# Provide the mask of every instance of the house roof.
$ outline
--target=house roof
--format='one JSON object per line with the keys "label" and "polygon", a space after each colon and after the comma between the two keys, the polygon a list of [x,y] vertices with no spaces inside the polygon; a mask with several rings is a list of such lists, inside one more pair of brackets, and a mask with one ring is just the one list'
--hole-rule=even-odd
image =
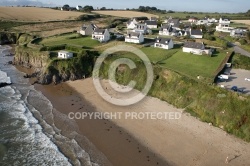
{"label": "house roof", "polygon": [[156,38],[155,43],[167,44],[173,39],[170,38]]}
{"label": "house roof", "polygon": [[168,22],[168,24],[173,24],[174,27],[179,27],[180,22],[179,21],[181,20],[177,19],[169,19]]}
{"label": "house roof", "polygon": [[197,29],[191,29],[190,33],[192,34],[190,35],[203,35],[201,30]]}
{"label": "house roof", "polygon": [[201,49],[205,46],[204,45],[203,43],[200,43],[188,41],[189,42],[185,42],[184,45],[184,47],[190,48]]}
{"label": "house roof", "polygon": [[144,22],[148,25],[157,25],[157,21],[154,21],[148,20]]}
{"label": "house roof", "polygon": [[172,26],[168,24],[162,24],[161,28],[159,29],[161,30],[166,29],[170,32],[174,31],[173,30]]}
{"label": "house roof", "polygon": [[105,33],[105,29],[100,29],[98,28],[94,30],[95,31],[93,32],[100,33],[104,34]]}
{"label": "house roof", "polygon": [[66,54],[70,53],[70,52],[63,50],[61,50],[57,53],[62,53]]}
{"label": "house roof", "polygon": [[82,30],[86,30],[90,25],[93,30],[96,28],[98,28],[98,26],[94,24],[87,24],[89,25],[84,24],[82,27]]}

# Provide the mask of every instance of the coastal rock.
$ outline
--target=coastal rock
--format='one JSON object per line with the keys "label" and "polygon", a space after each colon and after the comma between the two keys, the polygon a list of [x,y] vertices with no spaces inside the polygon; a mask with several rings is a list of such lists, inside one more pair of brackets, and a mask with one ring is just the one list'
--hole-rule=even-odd
{"label": "coastal rock", "polygon": [[0,82],[0,88],[3,87],[11,85],[11,83],[7,83],[3,82],[5,83]]}
{"label": "coastal rock", "polygon": [[57,85],[55,84],[58,84],[60,81],[60,79],[58,75],[56,73],[55,76],[54,74],[52,78],[53,84]]}

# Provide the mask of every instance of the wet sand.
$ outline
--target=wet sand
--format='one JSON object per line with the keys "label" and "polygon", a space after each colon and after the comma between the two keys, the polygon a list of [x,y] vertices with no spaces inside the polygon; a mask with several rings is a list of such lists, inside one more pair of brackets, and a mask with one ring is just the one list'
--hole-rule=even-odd
{"label": "wet sand", "polygon": [[[91,148],[87,148],[86,152],[87,151],[93,159],[94,161],[98,160],[103,164],[100,165],[129,166],[147,166],[160,165],[164,166],[171,165],[165,160],[158,156],[153,152],[148,147],[141,143],[136,139],[125,129],[117,125],[113,122],[111,120],[101,119],[94,120],[85,118],[80,120],[75,120],[77,124],[81,134],[85,136],[101,153],[105,155],[107,159],[103,159],[99,160],[97,156],[94,153]],[[35,88],[43,93],[52,103],[54,108],[63,114],[67,115],[71,112],[93,112],[97,111],[96,106],[85,99],[82,95],[77,92],[66,83],[62,83],[58,85],[35,85]],[[58,128],[64,127],[65,124],[61,123],[57,123]],[[66,127],[70,130],[69,126]]]}

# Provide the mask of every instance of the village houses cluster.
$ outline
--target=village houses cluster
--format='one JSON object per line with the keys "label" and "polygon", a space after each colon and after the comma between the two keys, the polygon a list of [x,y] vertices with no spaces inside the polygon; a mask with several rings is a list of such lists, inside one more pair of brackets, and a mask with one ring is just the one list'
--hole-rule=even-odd
{"label": "village houses cluster", "polygon": [[[202,29],[192,29],[192,24],[199,25],[204,25],[209,26],[213,24],[218,24],[216,27],[216,31],[230,33],[230,36],[235,37],[242,37],[246,31],[242,29],[236,29],[230,26],[230,20],[221,18],[218,21],[214,18],[210,18],[198,19],[195,17],[190,17],[187,22],[183,22],[179,19],[174,19],[171,17],[163,21],[159,28],[158,25],[158,20],[156,17],[152,17],[148,20],[139,21],[135,18],[133,18],[126,23],[127,33],[125,34],[119,33],[115,33],[116,38],[123,37],[125,42],[132,43],[141,44],[145,42],[145,35],[151,34],[153,30],[158,30],[159,36],[156,37],[153,43],[151,41],[150,45],[154,47],[165,49],[170,49],[174,48],[174,42],[171,36],[178,37],[183,37],[188,36],[192,39],[203,39],[203,34]],[[92,36],[92,40],[97,40],[101,42],[108,42],[111,38],[110,31],[107,29],[103,29],[94,24],[84,24],[80,29],[79,33],[84,36]],[[203,54],[211,55],[213,49],[207,49],[204,44],[192,41],[186,41],[183,45],[182,49],[184,53],[185,52],[200,55],[205,55]],[[65,56],[59,55],[60,53],[59,51],[58,57],[72,57],[65,54],[68,54],[64,52]],[[179,26],[182,24],[183,26]]]}

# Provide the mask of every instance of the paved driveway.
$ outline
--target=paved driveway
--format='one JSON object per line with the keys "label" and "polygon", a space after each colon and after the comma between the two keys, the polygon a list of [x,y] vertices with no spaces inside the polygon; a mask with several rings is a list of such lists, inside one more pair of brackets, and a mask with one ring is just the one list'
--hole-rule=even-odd
{"label": "paved driveway", "polygon": [[243,89],[245,94],[246,94],[250,95],[250,81],[246,81],[245,78],[250,78],[250,72],[249,70],[237,69],[232,69],[231,72],[231,74],[228,81],[226,82],[218,82],[218,84],[219,86],[224,85],[226,89],[231,89],[232,86],[236,86],[240,89]]}

